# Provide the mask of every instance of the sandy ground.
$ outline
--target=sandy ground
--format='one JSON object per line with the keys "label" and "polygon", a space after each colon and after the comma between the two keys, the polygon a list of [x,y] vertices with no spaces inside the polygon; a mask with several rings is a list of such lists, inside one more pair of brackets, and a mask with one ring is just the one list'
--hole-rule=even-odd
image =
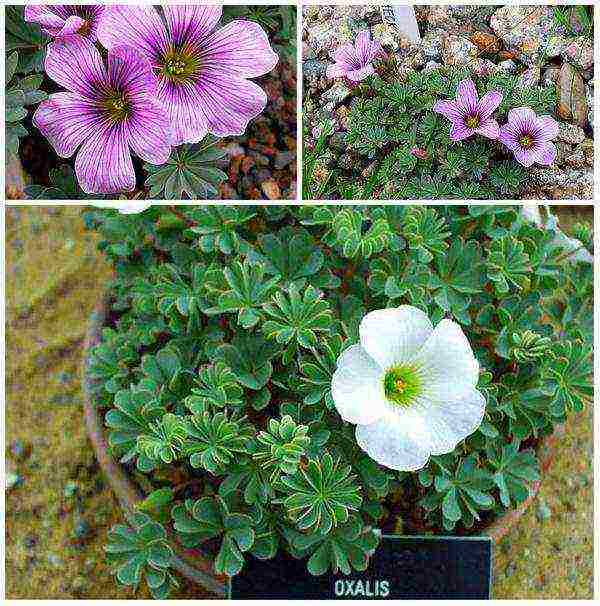
{"label": "sandy ground", "polygon": [[[32,207],[6,210],[6,292],[7,296],[6,335],[6,443],[7,471],[19,474],[22,482],[6,493],[6,598],[119,598],[148,597],[145,589],[135,593],[117,587],[104,560],[103,547],[107,529],[121,518],[116,501],[100,474],[85,433],[81,407],[80,362],[87,319],[110,275],[110,269],[96,248],[96,235],[84,231],[79,208]],[[593,467],[592,408],[570,420],[560,453],[550,474],[544,479],[539,498],[495,551],[493,597],[497,598],[593,598]],[[184,582],[173,597],[185,598],[206,597],[201,590]]]}

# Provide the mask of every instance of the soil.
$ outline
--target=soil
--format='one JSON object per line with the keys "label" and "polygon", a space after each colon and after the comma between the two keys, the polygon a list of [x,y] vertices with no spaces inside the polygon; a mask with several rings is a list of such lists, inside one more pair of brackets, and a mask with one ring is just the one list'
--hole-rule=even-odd
{"label": "soil", "polygon": [[[17,473],[21,480],[6,493],[6,597],[11,598],[149,598],[145,587],[137,593],[117,586],[105,562],[103,551],[107,529],[122,519],[118,503],[100,472],[85,433],[81,404],[80,373],[83,340],[89,316],[110,278],[110,268],[96,248],[96,235],[84,231],[80,207],[37,207],[7,208],[6,213],[6,448],[7,473]],[[538,498],[495,551],[493,598],[591,598],[593,594],[593,468],[592,407],[569,420],[553,467],[543,481]],[[564,230],[574,221],[590,217],[591,210],[577,208],[572,211],[562,208],[559,212]],[[194,598],[208,597],[201,589],[182,580],[173,598]]]}

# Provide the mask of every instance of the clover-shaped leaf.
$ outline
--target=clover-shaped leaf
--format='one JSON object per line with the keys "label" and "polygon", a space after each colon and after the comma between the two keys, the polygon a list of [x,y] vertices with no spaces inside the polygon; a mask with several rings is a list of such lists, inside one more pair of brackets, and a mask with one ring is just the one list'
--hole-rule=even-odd
{"label": "clover-shaped leaf", "polygon": [[346,523],[350,512],[358,510],[362,502],[359,485],[355,482],[356,478],[351,472],[351,468],[334,459],[330,454],[325,454],[318,460],[309,460],[306,469],[300,468],[299,472],[293,476],[282,476],[278,489],[287,495],[282,500],[290,517],[301,531],[308,530],[316,534],[327,534],[336,526]]}
{"label": "clover-shaped leaf", "polygon": [[335,215],[332,224],[332,229],[336,236],[337,244],[341,247],[343,256],[351,258],[359,255],[363,258],[368,258],[375,253],[381,251],[387,246],[391,236],[391,231],[386,218],[381,216],[373,220],[365,230],[363,214],[351,208],[344,208]]}
{"label": "clover-shaped leaf", "polygon": [[201,250],[208,253],[216,251],[229,255],[238,250],[242,242],[238,231],[249,222],[256,214],[252,207],[221,206],[194,207],[188,214],[190,220],[194,223],[190,230],[200,236],[199,243]]}
{"label": "clover-shaped leaf", "polygon": [[187,547],[194,547],[206,540],[221,537],[221,545],[215,561],[215,573],[234,576],[240,572],[244,563],[244,554],[254,545],[255,535],[252,518],[246,514],[230,512],[229,508],[224,499],[217,497],[207,497],[194,501],[189,499],[183,504],[176,505],[172,511],[174,526],[183,544]]}
{"label": "clover-shaped leaf", "polygon": [[123,585],[137,587],[143,576],[152,594],[155,599],[166,599],[172,588],[178,585],[177,581],[170,571],[173,555],[164,527],[144,513],[137,512],[128,516],[129,525],[117,525],[111,528],[108,534],[108,542],[105,548],[108,560],[116,574],[117,581]]}
{"label": "clover-shaped leaf", "polygon": [[217,361],[215,364],[201,368],[198,373],[197,383],[198,387],[192,387],[191,394],[185,401],[186,406],[195,414],[199,415],[213,408],[240,408],[243,404],[243,390],[237,381],[234,373],[221,361]]}
{"label": "clover-shaped leaf", "polygon": [[491,242],[487,262],[487,276],[493,282],[496,292],[500,295],[505,295],[515,288],[519,290],[528,290],[530,283],[529,275],[532,270],[530,262],[523,243],[512,236],[505,236]]}

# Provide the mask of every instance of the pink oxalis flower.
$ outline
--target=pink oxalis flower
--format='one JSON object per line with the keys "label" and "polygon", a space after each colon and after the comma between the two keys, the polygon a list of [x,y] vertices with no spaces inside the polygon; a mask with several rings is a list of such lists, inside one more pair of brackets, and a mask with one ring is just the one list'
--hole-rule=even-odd
{"label": "pink oxalis flower", "polygon": [[460,141],[468,138],[475,134],[479,134],[491,139],[496,139],[499,134],[499,125],[491,116],[501,103],[503,96],[500,91],[490,91],[479,100],[475,85],[471,79],[461,80],[458,87],[455,101],[445,100],[437,101],[433,107],[433,111],[441,114],[453,122],[449,137],[454,141]]}
{"label": "pink oxalis flower", "polygon": [[519,107],[508,111],[508,123],[500,128],[499,140],[512,151],[516,160],[525,167],[529,167],[534,163],[547,166],[553,163],[557,154],[556,146],[550,141],[558,135],[559,129],[558,123],[549,115],[536,116],[533,110],[527,107]]}
{"label": "pink oxalis flower", "polygon": [[130,149],[144,160],[159,166],[167,161],[171,150],[168,141],[168,121],[163,109],[156,100],[157,82],[148,61],[135,50],[127,47],[115,48],[109,52],[106,67],[98,50],[89,40],[78,35],[56,39],[49,47],[45,63],[46,74],[68,91],[55,93],[40,104],[33,117],[33,123],[50,142],[60,157],[68,158],[78,151],[75,163],[75,172],[82,189],[89,194],[112,193],[134,190],[135,176]]}
{"label": "pink oxalis flower", "polygon": [[94,42],[97,38],[97,29],[99,21],[105,7],[100,5],[40,5],[28,4],[24,10],[24,21],[38,23],[45,34],[54,37],[62,37],[76,33],[89,38]]}
{"label": "pink oxalis flower", "polygon": [[335,63],[328,66],[326,73],[328,78],[333,78],[344,77],[353,82],[358,82],[363,80],[375,72],[372,62],[379,56],[385,56],[380,41],[371,40],[370,34],[367,30],[363,30],[358,35],[354,44],[347,44],[334,51],[331,56]]}
{"label": "pink oxalis flower", "polygon": [[222,14],[222,7],[195,5],[163,5],[164,22],[158,11],[151,6],[117,5],[106,7],[98,32],[99,41],[109,50],[123,45],[134,47],[148,59],[158,79],[157,98],[166,110],[170,123],[170,141],[172,145],[199,141],[209,132],[217,136],[243,135],[249,121],[264,110],[267,100],[264,90],[248,79],[268,73],[276,65],[278,58],[271,48],[265,31],[256,22],[235,19],[220,29],[214,30]]}

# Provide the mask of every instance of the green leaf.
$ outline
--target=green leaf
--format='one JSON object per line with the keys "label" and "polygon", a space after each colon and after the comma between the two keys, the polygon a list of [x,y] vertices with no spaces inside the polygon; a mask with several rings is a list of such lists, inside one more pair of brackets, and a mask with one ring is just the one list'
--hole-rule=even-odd
{"label": "green leaf", "polygon": [[528,275],[532,270],[528,256],[525,252],[523,243],[510,235],[491,241],[487,262],[487,270],[488,278],[493,282],[496,292],[500,295],[505,295],[515,288],[519,290],[528,290],[530,283]]}
{"label": "green leaf", "polygon": [[200,144],[183,145],[174,149],[168,161],[164,164],[159,166],[147,163],[143,166],[148,174],[145,184],[149,189],[149,197],[154,198],[174,200],[189,199],[211,199],[218,196],[218,186],[227,179],[227,175],[215,166],[215,163],[226,155],[226,151],[217,146],[219,140],[211,135],[207,135]]}

